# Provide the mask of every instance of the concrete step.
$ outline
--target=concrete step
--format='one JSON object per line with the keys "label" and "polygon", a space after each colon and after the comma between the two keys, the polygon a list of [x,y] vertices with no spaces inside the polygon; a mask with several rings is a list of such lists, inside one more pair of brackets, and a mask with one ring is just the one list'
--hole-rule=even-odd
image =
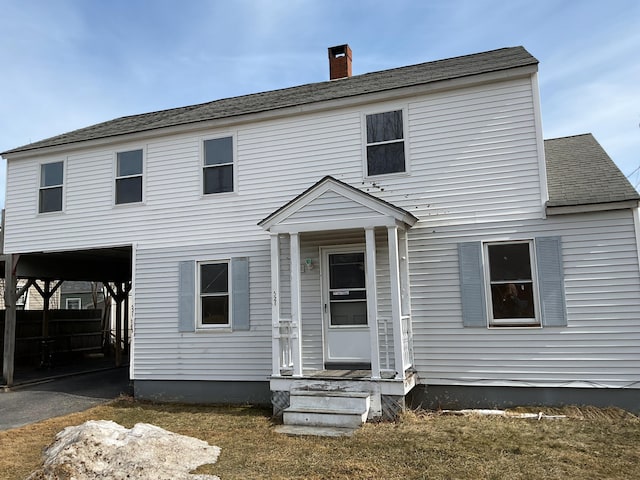
{"label": "concrete step", "polygon": [[333,437],[352,436],[356,429],[357,428],[322,427],[301,425],[280,425],[275,428],[276,432],[288,435],[297,436],[314,436]]}
{"label": "concrete step", "polygon": [[370,394],[366,392],[321,391],[315,390],[295,390],[290,393],[290,407],[295,410],[312,409],[325,409],[338,410],[343,409],[349,411],[357,410],[364,411],[368,411],[370,407]]}
{"label": "concrete step", "polygon": [[356,428],[360,426],[366,421],[368,414],[368,410],[363,411],[359,409],[357,410],[320,408],[322,409],[304,408],[299,410],[289,407],[283,411],[283,421],[285,425],[297,425],[327,427]]}

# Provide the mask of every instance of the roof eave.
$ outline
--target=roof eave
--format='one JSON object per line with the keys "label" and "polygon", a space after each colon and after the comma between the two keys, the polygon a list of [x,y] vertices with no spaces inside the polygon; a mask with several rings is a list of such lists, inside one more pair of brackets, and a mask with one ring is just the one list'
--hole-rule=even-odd
{"label": "roof eave", "polygon": [[547,204],[546,208],[546,212],[549,216],[566,214],[585,213],[616,210],[638,208],[640,203],[640,199],[630,199],[617,201],[582,204],[558,205],[551,205]]}

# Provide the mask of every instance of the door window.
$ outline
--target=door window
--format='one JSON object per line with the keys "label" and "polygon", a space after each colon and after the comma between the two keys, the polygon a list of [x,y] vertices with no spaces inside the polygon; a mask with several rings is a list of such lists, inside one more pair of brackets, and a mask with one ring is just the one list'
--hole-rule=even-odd
{"label": "door window", "polygon": [[356,253],[349,253],[329,254],[329,288],[330,326],[356,326],[367,325],[366,282],[365,274],[364,253],[358,252]]}

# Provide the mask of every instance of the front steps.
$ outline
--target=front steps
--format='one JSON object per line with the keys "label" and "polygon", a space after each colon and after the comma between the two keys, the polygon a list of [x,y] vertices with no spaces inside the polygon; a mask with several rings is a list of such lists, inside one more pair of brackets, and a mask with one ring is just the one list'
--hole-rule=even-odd
{"label": "front steps", "polygon": [[277,428],[277,432],[295,435],[341,436],[350,435],[366,421],[369,414],[370,404],[370,394],[366,392],[350,392],[330,390],[291,390],[290,395],[290,406],[283,411],[283,425]]}

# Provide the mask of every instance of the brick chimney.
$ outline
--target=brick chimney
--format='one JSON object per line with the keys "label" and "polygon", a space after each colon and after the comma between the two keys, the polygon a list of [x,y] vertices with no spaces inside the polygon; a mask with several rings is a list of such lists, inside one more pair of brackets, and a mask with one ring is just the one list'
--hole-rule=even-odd
{"label": "brick chimney", "polygon": [[352,52],[349,46],[346,44],[341,46],[330,47],[328,50],[330,74],[330,80],[352,77]]}

